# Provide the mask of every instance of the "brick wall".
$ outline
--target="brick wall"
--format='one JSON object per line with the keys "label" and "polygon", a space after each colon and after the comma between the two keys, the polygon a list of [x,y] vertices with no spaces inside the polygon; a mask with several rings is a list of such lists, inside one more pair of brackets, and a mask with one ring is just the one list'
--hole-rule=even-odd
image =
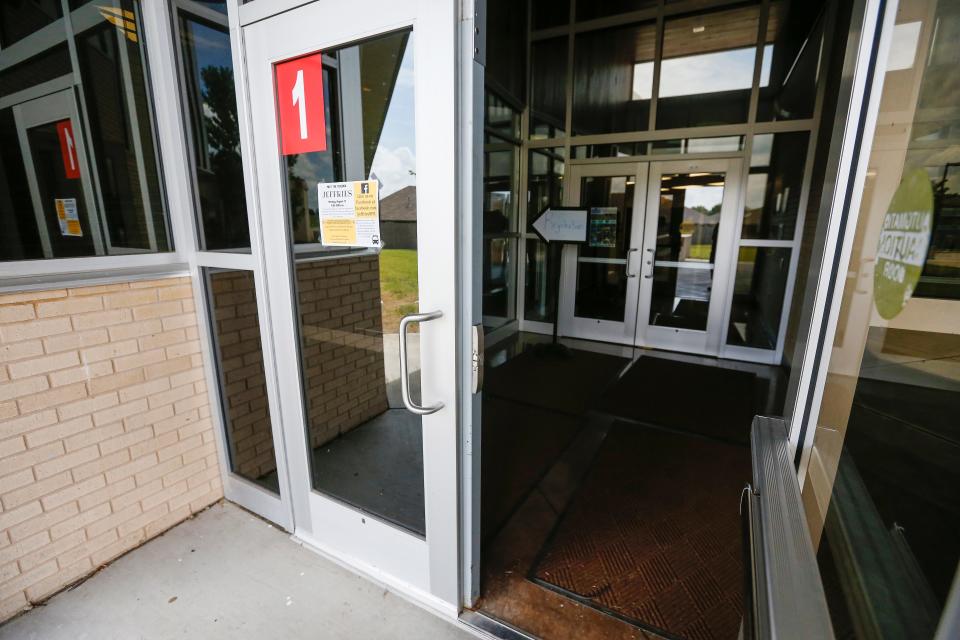
{"label": "brick wall", "polygon": [[54,592],[223,497],[189,277],[72,289],[0,295],[0,621]]}
{"label": "brick wall", "polygon": [[384,362],[384,346],[380,295],[379,260],[374,256],[362,257],[299,263],[297,267],[297,289],[299,301],[309,435],[312,447],[317,447],[388,410]]}
{"label": "brick wall", "polygon": [[263,364],[262,347],[253,275],[250,271],[211,271],[209,276],[215,339],[219,355],[220,374],[223,381],[223,402],[227,417],[227,431],[232,471],[257,482],[277,469]]}

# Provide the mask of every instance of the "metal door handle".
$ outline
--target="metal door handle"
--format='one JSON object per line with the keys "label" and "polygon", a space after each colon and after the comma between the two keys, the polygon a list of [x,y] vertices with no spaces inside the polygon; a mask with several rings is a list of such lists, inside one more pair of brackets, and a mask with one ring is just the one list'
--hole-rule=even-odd
{"label": "metal door handle", "polygon": [[401,393],[403,403],[409,411],[417,415],[427,415],[437,412],[445,405],[441,402],[431,406],[421,406],[415,403],[410,395],[407,350],[407,329],[409,324],[426,322],[441,317],[443,312],[439,311],[407,315],[402,318],[399,326]]}
{"label": "metal door handle", "polygon": [[632,254],[639,250],[635,248],[632,248],[628,250],[626,258],[626,273],[628,278],[633,278],[638,275],[630,273],[630,258]]}

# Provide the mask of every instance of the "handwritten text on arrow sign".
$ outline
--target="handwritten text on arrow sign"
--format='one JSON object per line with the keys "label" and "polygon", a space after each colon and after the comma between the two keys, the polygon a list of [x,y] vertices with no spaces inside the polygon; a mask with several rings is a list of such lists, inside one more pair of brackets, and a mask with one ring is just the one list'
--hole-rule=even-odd
{"label": "handwritten text on arrow sign", "polygon": [[551,209],[547,208],[533,223],[533,227],[546,242],[565,242],[578,243],[586,241],[588,212],[582,209]]}

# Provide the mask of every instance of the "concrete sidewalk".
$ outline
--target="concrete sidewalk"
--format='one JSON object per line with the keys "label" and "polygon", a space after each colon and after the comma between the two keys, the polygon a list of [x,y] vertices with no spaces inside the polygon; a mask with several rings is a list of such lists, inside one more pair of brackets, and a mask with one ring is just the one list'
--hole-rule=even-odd
{"label": "concrete sidewalk", "polygon": [[287,534],[231,504],[222,502],[121,558],[85,582],[0,627],[0,640],[78,640],[194,638],[198,639],[397,638],[469,639],[475,636],[294,543]]}

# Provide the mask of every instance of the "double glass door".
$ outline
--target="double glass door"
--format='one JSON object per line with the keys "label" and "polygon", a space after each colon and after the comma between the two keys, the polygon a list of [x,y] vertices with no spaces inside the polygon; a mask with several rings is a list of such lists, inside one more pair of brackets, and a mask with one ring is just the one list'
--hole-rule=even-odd
{"label": "double glass door", "polygon": [[564,247],[560,303],[560,333],[565,336],[713,355],[718,355],[722,341],[723,317],[728,300],[736,224],[740,160],[723,159],[666,162],[590,164],[573,167],[566,204],[588,209],[588,237],[584,245]]}
{"label": "double glass door", "polygon": [[[455,607],[458,600],[455,277],[455,94],[454,5],[363,0],[347,3],[311,3],[243,27],[256,189],[253,242],[266,283],[287,474],[279,492],[291,509],[296,537],[407,593]],[[240,16],[267,9],[254,2]]]}

